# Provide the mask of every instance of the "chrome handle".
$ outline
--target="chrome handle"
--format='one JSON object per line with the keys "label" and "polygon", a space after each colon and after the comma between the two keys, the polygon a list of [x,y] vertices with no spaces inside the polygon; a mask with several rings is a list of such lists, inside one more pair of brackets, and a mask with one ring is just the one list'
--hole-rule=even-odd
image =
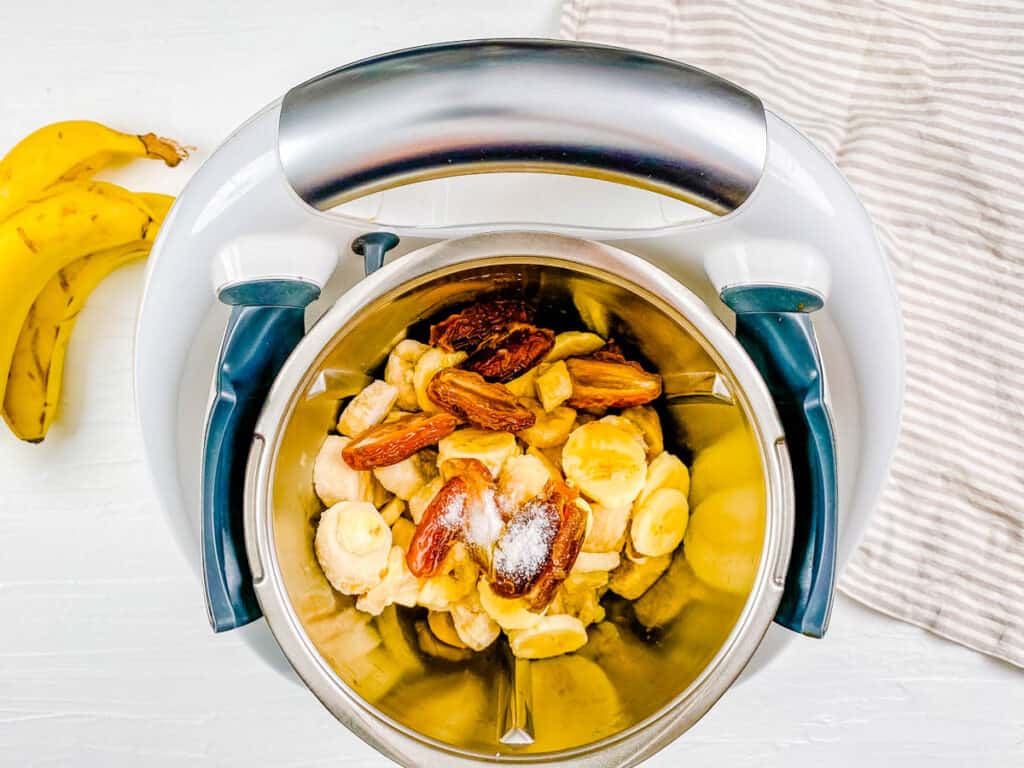
{"label": "chrome handle", "polygon": [[747,198],[761,177],[766,157],[766,125],[763,107],[755,96],[722,79],[677,62],[626,49],[546,40],[484,40],[435,45],[390,53],[347,65],[291,89],[283,99],[279,127],[279,150],[284,174],[296,193],[310,205],[323,210],[380,190],[426,179],[486,172],[537,171],[596,177],[665,194],[721,215],[734,210]]}

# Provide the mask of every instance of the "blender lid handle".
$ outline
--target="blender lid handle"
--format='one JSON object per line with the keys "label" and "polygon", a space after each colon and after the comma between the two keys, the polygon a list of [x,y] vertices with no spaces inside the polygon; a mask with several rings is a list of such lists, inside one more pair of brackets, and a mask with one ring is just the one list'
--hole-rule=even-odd
{"label": "blender lid handle", "polygon": [[375,192],[427,179],[487,172],[545,172],[594,177],[658,192],[721,215],[736,209],[745,201],[761,178],[768,152],[765,111],[757,97],[723,79],[678,62],[627,49],[549,40],[481,40],[425,46],[381,55],[343,66],[291,89],[283,98],[278,129],[278,147],[283,174],[300,199],[321,211]]}

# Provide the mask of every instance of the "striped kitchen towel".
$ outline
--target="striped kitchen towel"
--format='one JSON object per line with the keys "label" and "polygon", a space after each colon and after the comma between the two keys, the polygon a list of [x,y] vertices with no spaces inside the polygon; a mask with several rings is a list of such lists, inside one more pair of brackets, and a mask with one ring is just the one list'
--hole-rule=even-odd
{"label": "striped kitchen towel", "polygon": [[865,0],[842,2],[814,0],[566,0],[561,28],[564,37],[639,48],[708,69],[757,93],[771,109],[795,124],[838,164],[872,215],[895,272],[904,314],[907,363],[906,399],[900,441],[886,488],[863,541],[840,578],[840,589],[863,603],[975,649],[1024,667],[1024,7],[1019,0]]}

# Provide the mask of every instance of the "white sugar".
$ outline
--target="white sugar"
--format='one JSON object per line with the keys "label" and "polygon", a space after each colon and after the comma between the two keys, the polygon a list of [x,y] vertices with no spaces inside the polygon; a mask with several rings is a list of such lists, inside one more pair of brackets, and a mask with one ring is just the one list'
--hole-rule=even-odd
{"label": "white sugar", "polygon": [[548,515],[544,504],[535,500],[527,503],[509,523],[505,532],[500,539],[494,553],[494,567],[497,573],[510,578],[517,583],[528,583],[538,576],[549,560],[552,544],[556,531],[556,527]]}
{"label": "white sugar", "polygon": [[482,492],[479,504],[470,504],[465,533],[467,541],[485,552],[490,550],[500,535],[503,524],[502,517],[493,490],[488,488]]}

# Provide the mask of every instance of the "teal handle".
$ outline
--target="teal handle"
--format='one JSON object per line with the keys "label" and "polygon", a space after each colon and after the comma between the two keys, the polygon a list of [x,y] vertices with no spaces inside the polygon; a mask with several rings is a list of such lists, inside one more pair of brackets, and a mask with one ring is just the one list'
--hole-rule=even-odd
{"label": "teal handle", "polygon": [[207,418],[203,460],[202,511],[202,546],[204,579],[210,623],[216,633],[246,625],[261,616],[245,552],[243,518],[245,469],[255,425],[269,389],[284,362],[304,334],[304,307],[319,295],[319,288],[303,281],[265,280],[238,285],[221,292],[220,300],[233,305],[217,364],[216,393]]}
{"label": "teal handle", "polygon": [[[813,637],[823,637],[828,627],[834,586],[836,562],[838,489],[834,431],[826,405],[821,360],[808,310],[822,306],[819,298],[801,291],[754,286],[724,290],[722,300],[736,311],[736,336],[759,369],[776,404],[788,446],[794,483],[795,516],[792,552],[787,577],[775,621],[786,628]],[[794,300],[779,302],[783,292]]]}

